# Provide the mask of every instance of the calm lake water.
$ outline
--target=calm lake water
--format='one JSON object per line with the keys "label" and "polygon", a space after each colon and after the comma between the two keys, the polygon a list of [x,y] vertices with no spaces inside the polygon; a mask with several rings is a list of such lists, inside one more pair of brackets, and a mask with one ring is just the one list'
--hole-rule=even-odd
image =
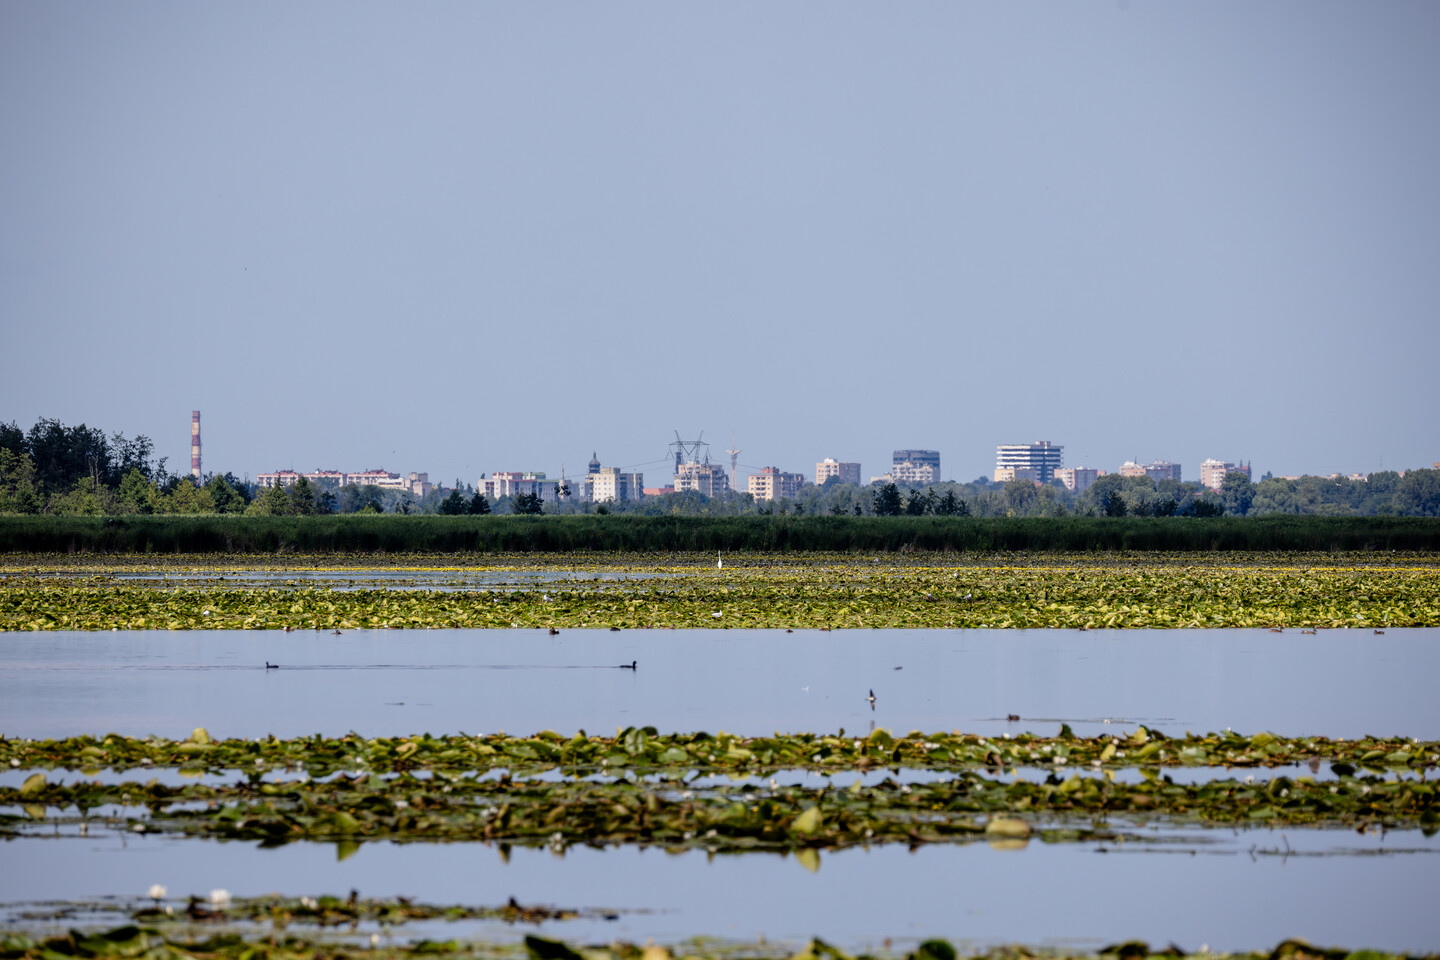
{"label": "calm lake water", "polygon": [[[1144,723],[1171,735],[1224,729],[1348,737],[1400,735],[1440,740],[1440,711],[1434,704],[1432,679],[1440,673],[1440,629],[1276,633],[1264,630],[990,631],[565,630],[555,637],[541,630],[350,631],[345,633],[173,631],[23,633],[0,638],[0,734],[39,737],[108,733],[183,736],[202,724],[215,736],[392,735],[416,733],[576,731],[604,734],[632,724],[679,732],[724,730],[741,733],[864,731],[873,724],[893,730],[1055,733],[1061,720],[1087,736]],[[864,698],[872,688],[878,701],[873,712]],[[615,669],[635,660],[638,670]]]}
{"label": "calm lake water", "polygon": [[[330,845],[298,844],[263,850],[248,844],[136,836],[15,840],[4,844],[0,902],[141,895],[155,882],[166,885],[172,896],[201,895],[220,886],[235,895],[346,895],[352,887],[367,897],[413,896],[428,902],[501,905],[513,894],[521,903],[620,909],[620,920],[546,924],[542,933],[584,942],[615,940],[675,942],[699,934],[734,939],[802,940],[816,934],[857,949],[890,938],[943,936],[959,941],[1089,946],[1130,938],[1223,950],[1269,947],[1295,935],[1315,942],[1419,952],[1437,947],[1432,898],[1440,885],[1440,847],[1417,832],[1359,836],[1352,831],[1186,831],[1178,845],[1099,853],[1095,845],[1033,843],[1022,850],[995,850],[984,844],[925,847],[911,853],[900,845],[822,855],[818,872],[809,872],[793,857],[755,854],[709,858],[701,851],[670,855],[658,850],[573,848],[562,858],[542,850],[515,848],[506,864],[492,846],[371,843],[341,863]],[[519,937],[525,931],[491,924],[440,928],[405,927],[400,935]]]}
{"label": "calm lake water", "polygon": [[[862,731],[871,728],[1055,733],[1062,720],[1084,735],[1150,725],[1172,734],[1224,729],[1330,736],[1401,735],[1440,740],[1433,686],[1440,664],[1440,629],[1370,631],[1164,631],[565,631],[553,637],[541,631],[160,632],[11,634],[0,637],[0,733],[45,738],[80,733],[182,736],[201,724],[217,736],[529,732],[545,728],[608,734],[617,727],[651,724],[664,731]],[[1265,949],[1292,935],[1323,943],[1417,951],[1440,948],[1430,902],[1440,885],[1440,840],[1412,832],[1359,835],[1352,831],[1184,830],[1165,843],[1101,851],[1097,844],[1045,845],[1004,852],[985,845],[877,848],[826,854],[813,874],[792,857],[573,848],[564,856],[516,847],[508,863],[485,844],[367,844],[342,863],[331,845],[296,844],[268,851],[246,844],[94,831],[90,837],[26,836],[0,845],[0,903],[139,895],[158,882],[178,896],[224,887],[236,895],[333,893],[498,905],[506,900],[625,911],[619,920],[546,925],[545,934],[586,941],[677,941],[696,935],[797,940],[820,934],[856,949],[936,935],[981,945],[1016,942],[1090,947],[1135,937],[1197,949]],[[482,925],[402,934],[520,936],[520,929]]]}

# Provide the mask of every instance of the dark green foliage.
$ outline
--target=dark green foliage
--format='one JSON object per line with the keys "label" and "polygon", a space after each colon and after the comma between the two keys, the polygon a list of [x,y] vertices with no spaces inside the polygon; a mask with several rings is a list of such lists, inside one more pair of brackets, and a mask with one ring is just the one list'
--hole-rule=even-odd
{"label": "dark green foliage", "polygon": [[884,517],[899,516],[902,511],[901,498],[897,486],[893,483],[889,483],[882,486],[873,496],[872,512],[877,516]]}
{"label": "dark green foliage", "polygon": [[935,514],[943,516],[967,516],[971,513],[966,501],[957,497],[952,488],[935,502],[933,510]]}
{"label": "dark green foliage", "polygon": [[1224,507],[1222,502],[1211,494],[1203,497],[1191,499],[1182,510],[1177,511],[1177,515],[1201,518],[1210,518],[1219,517],[1224,514]]}
{"label": "dark green foliage", "polygon": [[520,493],[511,498],[511,513],[522,515],[538,515],[543,513],[543,500],[538,494],[530,493]]}
{"label": "dark green foliage", "polygon": [[0,516],[0,552],[144,552],[227,553],[293,550],[310,552],[499,551],[574,552],[793,551],[1113,551],[1440,550],[1440,520],[1417,517],[1316,517],[1312,516],[1112,518],[1071,516],[1051,518],[780,516],[701,517],[601,515],[448,517],[355,514],[328,516]]}
{"label": "dark green foliage", "polygon": [[317,505],[313,486],[306,477],[302,476],[289,490],[290,504],[290,511],[298,515],[312,515],[317,513]]}
{"label": "dark green foliage", "polygon": [[1402,515],[1435,517],[1440,515],[1440,470],[1430,469],[1421,469],[1407,472],[1396,485],[1393,500],[1395,512]]}
{"label": "dark green foliage", "polygon": [[461,491],[455,487],[445,499],[439,504],[438,513],[442,515],[455,516],[468,514],[469,506]]}
{"label": "dark green foliage", "polygon": [[922,516],[932,512],[935,503],[938,498],[934,491],[930,490],[925,493],[916,490],[911,492],[905,500],[904,513],[909,516]]}
{"label": "dark green foliage", "polygon": [[1255,487],[1247,474],[1240,471],[1230,471],[1224,478],[1220,492],[1225,504],[1226,511],[1234,515],[1241,516],[1248,514],[1256,494]]}
{"label": "dark green foliage", "polygon": [[468,514],[477,516],[491,514],[491,508],[488,500],[483,493],[476,492],[468,504]]}

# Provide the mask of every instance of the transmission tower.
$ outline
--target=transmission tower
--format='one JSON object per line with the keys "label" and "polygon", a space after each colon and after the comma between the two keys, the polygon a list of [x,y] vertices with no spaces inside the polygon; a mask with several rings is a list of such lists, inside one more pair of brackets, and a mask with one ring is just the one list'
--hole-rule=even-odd
{"label": "transmission tower", "polygon": [[732,491],[737,490],[736,481],[737,467],[738,457],[742,451],[736,447],[734,435],[732,432],[731,448],[724,452],[729,455],[731,460],[730,477],[730,487]]}
{"label": "transmission tower", "polygon": [[[681,439],[680,434],[676,431],[676,441],[668,445],[675,449],[675,475],[679,474],[682,462],[698,462],[709,463],[708,452],[709,444],[700,439],[689,441]],[[699,436],[703,439],[703,430]],[[702,460],[702,448],[704,449]]]}

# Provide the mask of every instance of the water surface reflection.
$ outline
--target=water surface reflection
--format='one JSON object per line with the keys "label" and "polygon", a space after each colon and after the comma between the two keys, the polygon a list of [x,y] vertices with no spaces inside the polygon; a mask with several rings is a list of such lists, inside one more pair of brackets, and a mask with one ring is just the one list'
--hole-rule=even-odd
{"label": "water surface reflection", "polygon": [[[1436,843],[1416,832],[1358,835],[1351,831],[1184,831],[1172,845],[1100,852],[1093,845],[1036,843],[1006,852],[979,844],[907,850],[899,845],[823,854],[813,873],[793,856],[670,854],[654,849],[570,849],[562,858],[544,850],[515,848],[504,861],[493,846],[370,843],[342,862],[327,845],[301,843],[264,851],[247,844],[116,836],[61,841],[25,838],[6,843],[0,902],[138,895],[162,882],[175,897],[223,887],[236,896],[345,894],[354,887],[365,897],[410,896],[427,902],[501,905],[512,895],[522,903],[619,909],[619,920],[545,923],[542,934],[586,942],[680,940],[694,936],[799,941],[818,934],[852,948],[877,947],[884,939],[940,936],[981,945],[1018,942],[1089,947],[1131,938],[1223,951],[1267,947],[1296,935],[1317,942],[1422,952],[1436,947],[1431,900],[1440,880]],[[466,927],[406,928],[404,935],[518,937],[527,930],[479,923]]]}
{"label": "water surface reflection", "polygon": [[[1062,721],[1086,736],[1145,723],[1171,734],[1230,728],[1292,735],[1440,737],[1440,712],[1432,707],[1431,679],[1440,672],[1440,628],[1321,632],[1315,636],[1259,630],[1009,630],[780,631],[776,630],[565,630],[554,636],[540,630],[349,631],[345,633],[197,631],[63,632],[6,635],[0,642],[0,732],[13,737],[111,733],[183,736],[200,724],[219,736],[388,735],[415,733],[574,731],[609,733],[620,727],[649,724],[666,731],[725,730],[736,733],[865,731],[875,724],[899,732],[961,729],[989,735],[1026,730],[1053,735]],[[635,660],[638,670],[616,669]]]}

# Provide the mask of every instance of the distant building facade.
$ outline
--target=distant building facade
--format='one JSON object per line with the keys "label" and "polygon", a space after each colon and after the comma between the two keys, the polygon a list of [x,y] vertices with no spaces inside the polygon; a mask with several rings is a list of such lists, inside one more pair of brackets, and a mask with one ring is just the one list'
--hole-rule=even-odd
{"label": "distant building facade", "polygon": [[860,482],[860,464],[856,462],[840,462],[828,457],[822,461],[816,463],[815,478],[815,485],[821,485],[834,476],[842,483],[853,484],[858,486]]}
{"label": "distant building facade", "polygon": [[996,445],[996,468],[993,476],[994,482],[1004,482],[1014,479],[1026,479],[1048,484],[1055,476],[1055,472],[1063,467],[1063,445],[1055,445],[1044,439],[1032,444],[1018,444]]}
{"label": "distant building facade", "polygon": [[617,467],[602,468],[597,454],[593,453],[587,467],[587,472],[580,482],[579,498],[585,502],[595,502],[639,500],[645,495],[643,485],[643,473],[624,473]]}
{"label": "distant building facade", "polygon": [[1221,489],[1226,474],[1230,472],[1239,472],[1251,477],[1251,467],[1249,463],[1232,463],[1215,459],[1208,459],[1202,462],[1200,469],[1200,482],[1203,486],[1216,491]]}
{"label": "distant building facade", "polygon": [[916,449],[901,449],[893,451],[891,471],[886,475],[878,478],[872,478],[872,483],[877,481],[892,482],[898,485],[921,486],[939,482],[941,478],[941,464],[939,452],[934,450]]}
{"label": "distant building facade", "polygon": [[1164,460],[1156,460],[1147,465],[1142,465],[1132,461],[1128,461],[1120,466],[1120,475],[1125,477],[1142,476],[1147,476],[1153,480],[1172,479],[1179,482],[1182,478],[1182,472],[1180,464]]}
{"label": "distant building facade", "polygon": [[748,492],[757,500],[791,499],[795,497],[805,482],[804,474],[783,472],[772,466],[763,468],[756,474],[752,474],[748,479]]}
{"label": "distant building facade", "polygon": [[641,499],[644,495],[643,473],[624,473],[617,467],[603,467],[594,474],[587,474],[585,481],[588,499],[597,503],[611,501],[628,501]]}
{"label": "distant building facade", "polygon": [[1083,493],[1091,487],[1100,476],[1106,475],[1106,471],[1081,466],[1072,468],[1062,468],[1055,470],[1055,479],[1060,481],[1068,490],[1077,494]]}
{"label": "distant building facade", "polygon": [[345,472],[333,470],[319,470],[303,473],[291,470],[284,470],[257,474],[257,484],[262,487],[291,486],[298,482],[302,476],[309,482],[328,486],[371,485],[387,489],[395,489],[423,498],[435,488],[428,480],[428,473],[414,472],[404,475],[377,468],[358,472]]}
{"label": "distant building facade", "polygon": [[674,479],[675,492],[695,491],[711,497],[720,495],[729,490],[728,472],[718,464],[693,462],[681,463]]}
{"label": "distant building facade", "polygon": [[544,472],[494,472],[487,478],[483,476],[475,483],[477,491],[484,494],[492,502],[503,497],[511,497],[521,494],[537,495],[543,502],[558,503],[561,499],[561,481],[547,478]]}

